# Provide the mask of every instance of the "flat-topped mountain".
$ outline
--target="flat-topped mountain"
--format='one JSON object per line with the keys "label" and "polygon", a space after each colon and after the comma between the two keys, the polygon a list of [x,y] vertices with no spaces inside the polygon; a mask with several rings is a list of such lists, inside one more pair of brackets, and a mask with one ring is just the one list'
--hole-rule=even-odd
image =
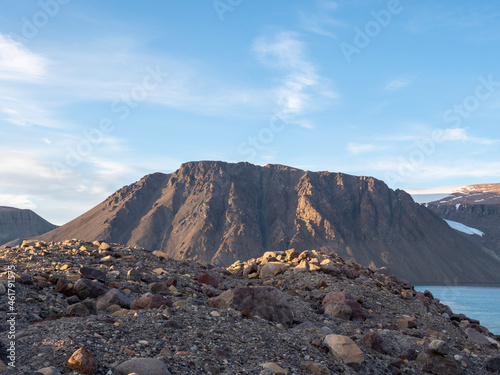
{"label": "flat-topped mountain", "polygon": [[370,177],[358,177],[340,173],[306,171],[279,165],[258,166],[247,163],[232,164],[213,161],[187,162],[172,174],[155,173],[119,190],[99,205],[65,225],[37,238],[49,241],[78,238],[88,241],[102,240],[163,251],[174,259],[192,259],[226,266],[238,259],[258,258],[266,251],[321,249],[333,251],[343,258],[371,267],[388,267],[398,276],[417,282],[500,282],[500,262],[484,252],[480,247],[464,238],[428,209],[418,204],[404,191],[389,189],[383,182]]}
{"label": "flat-topped mountain", "polygon": [[10,207],[0,206],[0,246],[11,241],[39,235],[52,230],[57,227],[57,226],[50,223],[29,209],[21,209]]}

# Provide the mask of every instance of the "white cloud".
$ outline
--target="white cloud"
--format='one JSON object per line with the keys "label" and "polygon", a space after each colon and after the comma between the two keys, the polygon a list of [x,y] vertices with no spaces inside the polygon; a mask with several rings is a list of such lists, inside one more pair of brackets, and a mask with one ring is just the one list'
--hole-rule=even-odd
{"label": "white cloud", "polygon": [[0,80],[25,81],[30,81],[37,80],[46,76],[48,62],[44,57],[34,53],[29,50],[23,45],[0,33]]}
{"label": "white cloud", "polygon": [[498,140],[493,139],[476,137],[472,137],[467,134],[467,130],[463,128],[452,128],[448,129],[444,129],[442,140],[447,141],[458,141],[475,143],[479,144],[488,145],[498,143]]}
{"label": "white cloud", "polygon": [[395,91],[406,87],[410,84],[417,78],[415,75],[410,75],[406,74],[404,75],[403,75],[393,79],[386,83],[385,88],[385,90],[391,91]]}
{"label": "white cloud", "polygon": [[296,34],[289,32],[282,32],[270,38],[259,38],[254,42],[253,49],[259,61],[269,67],[285,73],[281,86],[275,90],[276,94],[276,103],[278,111],[285,114],[299,115],[313,108],[316,98],[336,98],[337,94],[324,87],[320,83],[323,79],[318,75],[316,66],[308,59],[305,50],[305,45],[297,38]]}
{"label": "white cloud", "polygon": [[24,209],[29,209],[33,210],[37,207],[35,203],[31,200],[31,197],[27,195],[9,194],[0,194],[0,206],[4,206],[17,208]]}

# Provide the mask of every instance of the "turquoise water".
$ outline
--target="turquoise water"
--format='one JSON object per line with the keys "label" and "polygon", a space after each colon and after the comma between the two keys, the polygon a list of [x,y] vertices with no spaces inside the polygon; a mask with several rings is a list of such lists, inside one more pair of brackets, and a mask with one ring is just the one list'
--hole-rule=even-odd
{"label": "turquoise water", "polygon": [[415,285],[415,289],[422,292],[428,290],[432,293],[435,298],[439,298],[442,303],[448,305],[455,314],[464,313],[467,317],[478,320],[494,334],[500,334],[500,285],[464,286],[439,286]]}

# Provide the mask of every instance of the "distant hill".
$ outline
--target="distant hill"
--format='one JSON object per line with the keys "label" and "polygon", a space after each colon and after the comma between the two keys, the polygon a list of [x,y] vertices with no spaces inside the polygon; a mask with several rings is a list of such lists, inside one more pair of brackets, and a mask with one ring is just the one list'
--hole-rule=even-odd
{"label": "distant hill", "polygon": [[50,223],[29,209],[19,209],[17,208],[0,206],[0,246],[9,242],[39,235],[57,228],[57,226]]}
{"label": "distant hill", "polygon": [[[461,223],[485,233],[481,236],[477,235],[472,238],[482,246],[500,259],[500,184],[484,184],[466,185],[447,188],[439,188],[416,190],[409,191],[417,201],[419,200],[428,208],[444,219]],[[429,194],[429,192],[436,194],[436,195]]]}
{"label": "distant hill", "polygon": [[119,190],[103,202],[78,218],[37,238],[49,241],[76,238],[88,241],[101,240],[164,251],[173,259],[193,259],[227,266],[239,259],[247,259],[260,256],[266,251],[294,248],[298,250],[317,249],[332,251],[343,257],[371,267],[389,267],[396,275],[414,282],[500,282],[500,262],[484,252],[481,247],[461,236],[431,211],[417,203],[404,191],[389,189],[383,182],[370,177],[358,177],[340,173],[312,172],[279,165],[258,166],[247,163],[231,164],[213,161],[187,162],[172,174],[155,173]]}

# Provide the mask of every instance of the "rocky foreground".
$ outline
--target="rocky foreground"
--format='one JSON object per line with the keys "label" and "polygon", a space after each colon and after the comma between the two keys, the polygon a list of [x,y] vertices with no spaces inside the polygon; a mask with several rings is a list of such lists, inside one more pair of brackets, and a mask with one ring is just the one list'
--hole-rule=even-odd
{"label": "rocky foreground", "polygon": [[21,246],[1,250],[0,312],[2,319],[0,337],[2,366],[15,365],[10,371],[15,374],[126,374],[151,375],[184,374],[426,374],[500,374],[500,337],[493,335],[477,321],[454,313],[428,292],[419,294],[408,282],[394,277],[385,269],[373,271],[335,256],[313,251],[268,252],[258,259],[236,263],[225,269],[206,264],[168,259],[166,253],[106,243],[70,240],[56,243],[26,242]]}

